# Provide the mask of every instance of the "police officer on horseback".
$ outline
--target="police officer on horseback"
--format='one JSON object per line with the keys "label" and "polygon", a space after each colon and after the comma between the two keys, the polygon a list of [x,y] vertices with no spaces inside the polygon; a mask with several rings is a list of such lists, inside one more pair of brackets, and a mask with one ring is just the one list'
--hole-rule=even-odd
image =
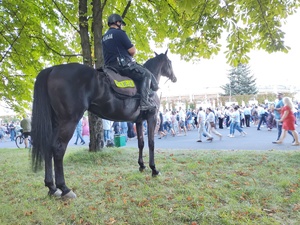
{"label": "police officer on horseback", "polygon": [[[102,39],[104,60],[105,65],[113,67],[117,69],[121,75],[127,76],[136,81],[140,83],[140,92],[141,96],[140,107],[141,111],[153,110],[156,106],[151,102],[149,100],[149,95],[151,95],[153,90],[157,92],[158,84],[155,78],[151,72],[142,66],[136,63],[133,58],[136,52],[136,48],[132,43],[125,32],[121,27],[126,25],[121,16],[117,14],[113,14],[108,17],[108,23],[109,29],[104,35]],[[152,88],[152,90],[150,89],[150,85]]]}

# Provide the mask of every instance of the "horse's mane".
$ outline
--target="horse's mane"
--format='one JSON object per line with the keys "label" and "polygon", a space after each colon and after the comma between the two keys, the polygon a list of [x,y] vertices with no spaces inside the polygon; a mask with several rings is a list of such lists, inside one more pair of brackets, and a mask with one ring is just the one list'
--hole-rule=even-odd
{"label": "horse's mane", "polygon": [[145,67],[151,71],[153,71],[156,66],[157,68],[157,60],[160,60],[164,55],[165,54],[161,54],[157,55],[154,57],[147,60],[144,64]]}

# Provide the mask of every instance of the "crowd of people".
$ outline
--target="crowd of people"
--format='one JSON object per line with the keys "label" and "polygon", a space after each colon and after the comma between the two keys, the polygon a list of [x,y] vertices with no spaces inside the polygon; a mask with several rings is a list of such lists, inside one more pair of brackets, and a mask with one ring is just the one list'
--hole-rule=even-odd
{"label": "crowd of people", "polygon": [[[228,107],[222,107],[213,109],[209,107],[205,108],[200,106],[198,109],[189,109],[185,110],[181,107],[177,110],[170,110],[166,109],[158,113],[156,130],[154,135],[159,139],[169,136],[173,137],[187,135],[190,130],[198,129],[198,137],[197,142],[201,142],[206,139],[206,141],[213,141],[215,135],[221,141],[222,135],[217,129],[229,129],[228,137],[234,138],[237,131],[240,135],[245,136],[248,134],[242,128],[252,126],[256,127],[258,133],[263,127],[269,131],[275,128],[278,133],[274,144],[281,144],[284,140],[287,134],[291,135],[293,139],[293,145],[297,146],[300,144],[298,134],[296,127],[297,119],[300,119],[300,104],[293,104],[291,98],[283,97],[283,93],[278,93],[278,99],[273,103],[241,106],[237,105],[233,105]],[[116,122],[103,119],[104,142],[113,141],[115,135],[122,135],[126,136],[126,141],[136,137],[136,133],[135,124],[131,122]],[[18,133],[25,129],[25,133],[30,134],[30,128],[26,126],[29,119],[24,117],[22,121],[12,122],[0,125],[0,141],[5,139],[13,141]],[[75,131],[76,138],[75,145],[79,143],[85,145],[84,135],[89,136],[89,126],[87,117],[85,115],[79,122]],[[147,122],[144,120],[144,135],[147,135]],[[22,124],[27,127],[22,128]]]}
{"label": "crowd of people", "polygon": [[1,124],[0,129],[0,141],[8,140],[13,141],[15,141],[16,136],[22,133],[23,133],[24,137],[24,140],[25,148],[27,148],[29,147],[28,140],[28,136],[30,135],[31,129],[31,121],[29,117],[30,116],[24,115],[21,121],[12,121],[9,123],[5,123]]}
{"label": "crowd of people", "polygon": [[216,129],[228,129],[229,131],[228,137],[234,138],[236,131],[243,136],[248,135],[242,128],[253,126],[259,131],[264,127],[269,131],[275,128],[278,132],[277,139],[272,143],[277,144],[281,144],[288,132],[293,138],[293,145],[299,145],[298,134],[295,127],[297,121],[300,117],[300,104],[293,104],[291,98],[287,97],[283,98],[283,94],[279,92],[278,99],[273,103],[241,106],[237,105],[233,105],[228,107],[222,107],[213,109],[209,107],[206,108],[200,107],[196,110],[189,109],[184,111],[180,106],[178,111],[174,110],[174,111],[167,110],[159,113],[156,133],[159,139],[168,135],[173,136],[187,135],[187,132],[197,128],[199,133],[197,142],[202,142],[204,137],[205,137],[207,141],[212,141],[216,135],[221,141],[222,135]]}
{"label": "crowd of people", "polygon": [[7,140],[14,141],[16,136],[22,131],[22,128],[20,124],[20,121],[14,122],[15,121],[10,121],[12,122],[6,123],[1,124],[0,129],[0,141]]}
{"label": "crowd of people", "polygon": [[5,123],[1,124],[0,129],[0,141],[6,140],[10,139],[8,140],[14,141],[14,139],[17,133],[21,128],[18,122],[16,125],[14,121],[9,122],[11,123]]}

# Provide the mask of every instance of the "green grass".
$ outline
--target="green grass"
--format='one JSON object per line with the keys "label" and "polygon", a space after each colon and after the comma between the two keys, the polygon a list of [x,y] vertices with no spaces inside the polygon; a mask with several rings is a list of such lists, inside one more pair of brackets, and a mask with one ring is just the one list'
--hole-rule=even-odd
{"label": "green grass", "polygon": [[[138,154],[137,149],[122,148],[106,149],[98,153],[89,153],[86,149],[69,148],[64,162],[66,183],[77,195],[77,199],[66,201],[58,200],[47,196],[47,188],[43,185],[44,171],[33,173],[30,168],[30,162],[28,152],[24,150],[14,149],[0,149],[0,224],[129,224],[153,224],[157,225],[174,224],[276,224],[299,224],[300,218],[300,179],[299,175],[300,159],[300,151],[186,151],[180,150],[156,152],[156,165],[163,175],[152,179],[150,168],[143,173],[138,172],[137,158]],[[148,154],[147,149],[144,154],[144,161],[148,164]]]}

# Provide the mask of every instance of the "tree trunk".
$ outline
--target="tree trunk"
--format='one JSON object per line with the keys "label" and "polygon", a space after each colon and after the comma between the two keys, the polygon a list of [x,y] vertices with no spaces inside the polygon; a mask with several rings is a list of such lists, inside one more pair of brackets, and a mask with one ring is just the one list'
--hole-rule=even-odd
{"label": "tree trunk", "polygon": [[[92,27],[94,50],[95,68],[98,68],[104,65],[104,61],[102,51],[102,37],[103,25],[102,20],[103,14],[103,10],[108,0],[103,1],[97,0],[92,0],[92,4],[93,20]],[[89,31],[87,13],[87,0],[79,0],[79,22],[81,41],[82,50],[83,58],[83,63],[92,67],[94,66],[94,63],[92,57],[91,44],[91,40],[89,36]],[[90,138],[89,151],[98,151],[102,149],[104,144],[103,141],[103,128],[102,119],[93,114],[89,112],[88,117],[89,115]],[[131,0],[128,2],[123,14],[125,16],[131,4]]]}
{"label": "tree trunk", "polygon": [[88,113],[89,119],[90,136],[89,151],[92,152],[101,151],[104,145],[103,138],[103,130],[102,119],[94,114],[90,112]]}
{"label": "tree trunk", "polygon": [[89,34],[88,20],[87,15],[87,0],[79,0],[79,31],[81,39],[81,43],[83,59],[83,63],[91,67],[93,67],[93,65],[91,53],[90,39]]}
{"label": "tree trunk", "polygon": [[94,38],[94,46],[95,62],[96,68],[98,68],[105,64],[104,63],[104,62],[102,50],[102,36],[103,26],[102,21],[103,13],[102,15],[104,4],[102,7],[99,0],[93,0],[93,20],[92,27]]}
{"label": "tree trunk", "polygon": [[[95,67],[97,68],[101,67],[104,64],[102,50],[102,13],[103,9],[101,6],[101,1],[97,0],[93,0],[92,7],[93,15],[92,32],[93,30],[94,52]],[[98,117],[91,113],[89,113],[90,136],[90,141],[89,150],[92,151],[98,151],[102,149],[104,145],[103,136],[103,128],[102,119]]]}
{"label": "tree trunk", "polygon": [[[94,67],[93,60],[92,61],[91,41],[89,35],[89,31],[87,13],[88,9],[87,4],[87,0],[79,0],[79,23],[81,42],[83,58],[83,63],[91,67]],[[89,120],[90,136],[89,151],[92,152],[99,151],[101,150],[103,146],[102,141],[103,131],[102,122],[101,118],[100,118],[93,114],[89,112],[88,115]],[[98,10],[100,10],[99,7]]]}

